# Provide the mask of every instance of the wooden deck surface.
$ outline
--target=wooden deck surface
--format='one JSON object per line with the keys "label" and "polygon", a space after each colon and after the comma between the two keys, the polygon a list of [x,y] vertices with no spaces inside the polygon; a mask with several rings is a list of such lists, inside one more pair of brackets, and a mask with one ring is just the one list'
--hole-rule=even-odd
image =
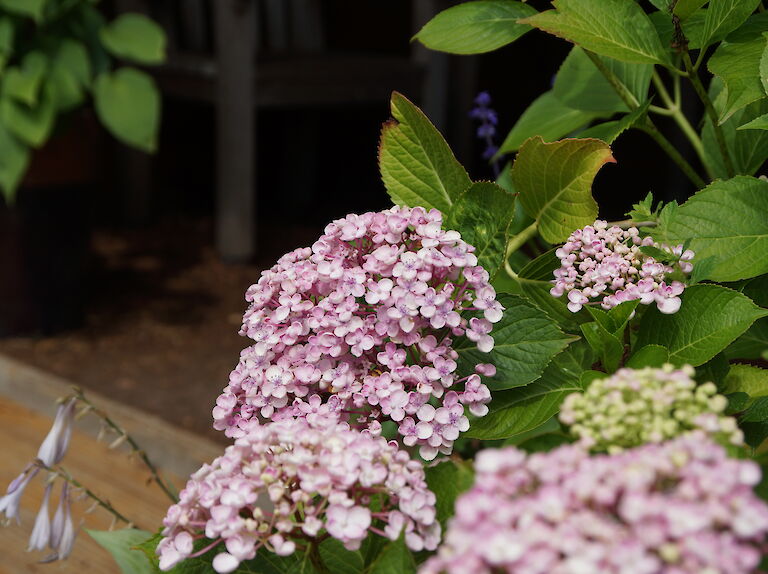
{"label": "wooden deck surface", "polygon": [[[89,416],[78,423],[72,439],[69,451],[62,464],[73,476],[100,496],[107,499],[121,512],[135,522],[137,527],[152,531],[158,528],[170,502],[156,485],[148,482],[149,474],[139,460],[127,458],[125,446],[110,451],[105,441],[97,442],[96,437],[99,426]],[[0,492],[4,493],[6,486],[33,457],[51,425],[55,397],[66,394],[69,385],[65,382],[0,356]],[[65,561],[46,564],[37,563],[45,553],[29,553],[25,551],[43,491],[44,479],[39,476],[29,485],[22,502],[21,526],[0,527],[0,574],[44,573],[49,574],[78,573],[111,573],[120,571],[110,557],[83,531],[79,532],[72,555]],[[163,476],[170,479],[177,488],[181,488],[190,472],[223,451],[223,447],[175,428],[158,419],[113,403],[107,399],[88,394],[92,401],[109,412],[151,453],[157,464],[163,468]],[[90,529],[108,529],[111,522],[110,515],[99,509],[84,515],[90,503],[84,500],[74,504],[75,521]],[[54,491],[49,509],[54,512],[59,495]]]}

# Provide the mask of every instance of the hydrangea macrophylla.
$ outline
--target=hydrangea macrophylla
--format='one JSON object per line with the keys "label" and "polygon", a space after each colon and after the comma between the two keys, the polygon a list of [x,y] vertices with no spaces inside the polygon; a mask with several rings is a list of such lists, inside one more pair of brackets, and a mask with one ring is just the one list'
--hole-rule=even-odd
{"label": "hydrangea macrophylla", "polygon": [[[567,295],[569,311],[575,312],[598,299],[603,309],[610,309],[623,302],[637,300],[646,305],[655,302],[661,313],[672,314],[679,309],[681,302],[679,296],[685,288],[684,283],[676,279],[667,283],[671,275],[682,278],[691,272],[694,253],[681,245],[671,248],[663,244],[658,244],[649,236],[641,238],[638,229],[634,227],[625,230],[617,226],[609,226],[606,221],[598,220],[593,224],[574,231],[563,246],[556,250],[562,266],[554,272],[555,279],[551,294],[556,297]],[[640,246],[651,246],[666,252],[677,261],[672,265],[658,261],[640,250]]]}
{"label": "hydrangea macrophylla", "polygon": [[743,435],[734,418],[722,415],[727,405],[727,399],[718,393],[715,385],[710,382],[698,386],[692,378],[695,372],[693,367],[685,366],[679,369],[667,364],[663,368],[621,369],[610,377],[594,380],[584,393],[573,393],[567,396],[561,408],[560,419],[586,447],[598,451],[614,452],[648,443],[658,443],[699,428],[721,442],[739,445],[743,443]]}
{"label": "hydrangea macrophylla", "polygon": [[478,574],[504,571],[531,574],[599,573],[604,574],[701,574],[705,572],[749,574],[758,566],[768,530],[768,507],[752,490],[762,477],[758,465],[751,461],[729,459],[722,447],[698,432],[665,443],[647,445],[612,455],[592,455],[577,445],[567,445],[546,453],[528,455],[514,448],[482,450],[477,456],[475,485],[457,499],[456,510],[438,554],[425,563],[419,574]]}
{"label": "hydrangea macrophylla", "polygon": [[366,428],[377,435],[385,419],[396,421],[404,445],[417,445],[424,459],[433,459],[438,452],[451,453],[453,441],[470,425],[463,408],[478,416],[486,415],[490,394],[477,373],[458,375],[453,339],[466,335],[485,353],[493,348],[492,324],[501,319],[503,310],[489,281],[489,275],[477,262],[473,247],[462,241],[458,232],[443,230],[440,211],[420,208],[394,207],[385,211],[354,215],[332,222],[311,248],[298,249],[282,257],[245,295],[250,305],[244,316],[241,332],[257,342],[243,351],[240,360],[213,411],[214,427],[233,437],[241,436],[260,421],[291,417],[336,416],[358,429]]}
{"label": "hydrangea macrophylla", "polygon": [[[440,538],[440,527],[435,516],[435,495],[427,488],[422,464],[411,459],[396,443],[374,436],[368,430],[354,431],[347,424],[321,418],[314,425],[306,419],[297,418],[260,425],[228,447],[223,455],[193,474],[175,505],[171,506],[164,521],[163,538],[157,549],[161,570],[167,570],[183,559],[218,548],[212,567],[219,573],[232,572],[241,561],[253,559],[260,546],[279,555],[291,555],[297,548],[295,538],[314,537],[325,533],[339,540],[349,549],[357,549],[370,531],[396,540],[404,530],[406,544],[413,550],[435,550]],[[378,509],[374,512],[368,507],[373,496],[379,497]],[[203,547],[195,551],[195,541],[204,541]]]}

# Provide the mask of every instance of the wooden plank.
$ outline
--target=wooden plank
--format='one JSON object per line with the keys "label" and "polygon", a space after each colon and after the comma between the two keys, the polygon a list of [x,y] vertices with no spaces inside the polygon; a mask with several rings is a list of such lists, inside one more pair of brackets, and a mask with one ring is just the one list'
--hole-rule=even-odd
{"label": "wooden plank", "polygon": [[251,260],[255,252],[256,222],[255,204],[256,118],[254,104],[255,39],[256,27],[255,2],[247,0],[217,0],[214,4],[215,38],[218,75],[216,90],[217,143],[217,181],[216,246],[221,257],[228,261],[239,262]]}

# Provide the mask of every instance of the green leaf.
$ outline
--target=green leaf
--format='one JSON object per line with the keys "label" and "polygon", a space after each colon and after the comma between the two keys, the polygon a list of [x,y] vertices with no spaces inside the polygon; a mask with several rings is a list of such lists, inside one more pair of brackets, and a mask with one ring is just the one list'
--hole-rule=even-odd
{"label": "green leaf", "polygon": [[48,66],[48,60],[44,54],[36,50],[27,54],[24,58],[21,67],[9,67],[5,72],[2,85],[3,96],[13,98],[29,106],[37,106],[38,96],[44,80]]}
{"label": "green leaf", "polygon": [[740,417],[740,426],[744,432],[746,443],[754,448],[759,447],[768,436],[768,397],[758,397],[751,405]]}
{"label": "green leaf", "polygon": [[470,488],[474,481],[474,474],[470,465],[466,463],[452,459],[448,459],[433,466],[429,466],[425,468],[426,479],[428,487],[436,496],[437,500],[436,504],[437,518],[444,530],[447,520],[454,514],[455,502],[459,495]]}
{"label": "green leaf", "polygon": [[55,69],[61,69],[67,71],[82,87],[91,87],[92,69],[91,64],[86,47],[79,41],[65,37],[62,41],[52,59],[52,67]]}
{"label": "green leaf", "polygon": [[649,309],[642,319],[636,343],[638,347],[650,344],[657,344],[665,347],[669,350],[671,362],[677,365],[688,364],[695,366],[704,364],[724,349],[741,334],[745,332],[756,319],[768,315],[768,310],[759,309],[749,298],[738,292],[717,285],[702,284],[688,287],[681,296],[682,305],[679,311],[672,315],[663,315],[655,309]]}
{"label": "green leaf", "polygon": [[80,105],[84,100],[85,95],[82,87],[70,72],[61,68],[53,68],[49,74],[49,80],[52,90],[56,110],[59,112],[70,110]]}
{"label": "green leaf", "polygon": [[730,365],[723,352],[717,354],[705,363],[695,369],[694,380],[700,384],[711,382],[715,383],[719,390],[722,388],[725,382],[725,379],[730,369]]}
{"label": "green leaf", "polygon": [[731,366],[725,381],[724,388],[720,391],[725,394],[737,393],[738,392],[745,393],[751,397],[761,397],[768,396],[768,370],[749,365],[739,364],[735,364]]}
{"label": "green leaf", "polygon": [[760,60],[759,70],[759,74],[764,91],[768,96],[768,46],[766,46],[765,50],[764,50]]}
{"label": "green leaf", "polygon": [[25,143],[37,148],[41,147],[49,137],[54,125],[56,110],[54,88],[52,84],[46,83],[41,90],[39,101],[35,107],[28,106],[9,98],[3,98],[0,102],[0,119],[14,135]]}
{"label": "green leaf", "polygon": [[598,139],[611,144],[625,131],[639,124],[646,116],[651,100],[647,100],[641,105],[630,113],[623,116],[621,119],[602,123],[588,128],[577,135],[581,139]]}
{"label": "green leaf", "polygon": [[725,38],[732,31],[740,27],[758,6],[761,0],[710,0],[703,29],[701,47],[704,48]]}
{"label": "green leaf", "polygon": [[100,37],[105,48],[114,55],[119,58],[142,64],[159,64],[165,60],[165,50],[166,40],[164,31],[158,24],[146,16],[138,13],[124,13],[100,30]]}
{"label": "green leaf", "polygon": [[489,354],[480,352],[474,343],[464,338],[456,347],[462,372],[470,373],[474,371],[474,364],[491,362],[497,367],[496,376],[485,379],[490,390],[502,390],[526,385],[539,377],[554,356],[564,349],[575,338],[563,333],[552,319],[545,315],[535,306],[522,297],[516,295],[500,294],[497,299],[505,308],[504,315],[501,321],[495,324],[491,334],[495,341],[494,350]]}
{"label": "green leaf", "polygon": [[758,320],[741,336],[728,347],[725,351],[726,356],[730,359],[743,359],[747,360],[760,359],[763,354],[768,348],[768,318],[763,318]]}
{"label": "green leaf", "polygon": [[627,368],[640,369],[647,367],[651,367],[658,368],[669,362],[669,353],[667,349],[659,345],[649,344],[638,349],[627,361],[625,365]]}
{"label": "green leaf", "polygon": [[[689,49],[699,49],[701,46],[702,37],[706,15],[706,10],[699,10],[685,20],[681,22],[682,31],[688,41],[688,45]],[[671,53],[676,49],[673,47],[675,30],[671,14],[667,11],[660,11],[649,14],[649,18],[652,22],[663,45],[669,47],[668,52]]]}
{"label": "green leaf", "polygon": [[350,551],[345,548],[342,543],[334,538],[328,538],[320,544],[318,548],[320,556],[324,566],[331,572],[335,574],[358,574],[362,572],[364,568],[364,560],[361,551]]}
{"label": "green leaf", "polygon": [[13,51],[13,47],[15,35],[15,27],[12,19],[8,17],[0,17],[0,54],[8,54]]}
{"label": "green leaf", "polygon": [[753,35],[739,35],[733,39],[729,38],[721,43],[708,62],[709,71],[722,78],[725,84],[726,99],[719,113],[719,124],[725,122],[734,112],[755,101],[766,96],[760,77],[760,64],[761,58],[766,48],[768,37],[762,34]]}
{"label": "green leaf", "polygon": [[382,179],[389,195],[395,204],[436,208],[447,213],[455,199],[470,186],[472,182],[464,169],[456,159],[444,139],[423,113],[400,93],[393,92],[391,100],[391,112],[394,119],[383,124],[379,150],[379,166]]}
{"label": "green leaf", "polygon": [[768,220],[765,216],[766,203],[768,196],[768,182],[747,176],[739,176],[725,181],[717,180],[693,196],[685,203],[677,208],[660,231],[667,243],[688,243],[689,248],[695,252],[694,267],[696,259],[714,258],[706,278],[715,281],[733,281],[757,276],[768,272]]}
{"label": "green leaf", "polygon": [[416,570],[416,566],[413,555],[406,545],[402,536],[401,538],[388,544],[379,554],[374,561],[366,571],[366,574],[415,574]]}
{"label": "green leaf", "polygon": [[669,57],[660,40],[653,25],[641,7],[633,0],[552,0],[556,10],[549,10],[528,18],[522,21],[552,34],[566,39],[596,53],[627,62],[659,64],[666,65],[670,63]]}
{"label": "green leaf", "polygon": [[[555,96],[564,104],[575,109],[602,113],[608,115],[618,112],[626,112],[630,110],[605,77],[580,47],[575,45],[558,71],[553,88]],[[652,64],[630,64],[610,58],[599,56],[603,63],[638,101],[644,101],[647,95],[653,69]]]}
{"label": "green leaf", "polygon": [[768,130],[768,112],[742,125],[737,128],[738,130],[755,129],[764,130]]}
{"label": "green leaf", "polygon": [[476,182],[457,198],[448,215],[446,228],[458,230],[465,241],[476,248],[475,254],[478,258],[478,264],[484,267],[493,279],[503,262],[508,236],[508,229],[515,213],[514,196],[493,182]]}
{"label": "green leaf", "polygon": [[[737,174],[750,175],[754,174],[768,157],[768,135],[762,131],[750,130],[739,130],[738,128],[760,116],[768,113],[768,98],[762,98],[733,113],[731,117],[721,126],[727,149],[732,159]],[[725,179],[729,177],[721,156],[720,150],[711,121],[706,116],[702,133],[702,142],[707,163],[712,169],[716,177]],[[728,91],[722,89],[722,81],[716,76],[711,83],[710,93],[715,109],[720,113],[724,108]]]}
{"label": "green leaf", "polygon": [[581,392],[580,377],[584,367],[566,350],[555,358],[545,370],[540,379],[523,387],[494,393],[490,406],[490,412],[484,417],[473,422],[465,436],[483,440],[507,439],[511,437],[534,429],[545,422],[559,411],[561,403],[567,395],[573,392]]}
{"label": "green leaf", "polygon": [[528,214],[537,220],[541,237],[551,243],[558,243],[566,240],[574,230],[594,222],[597,216],[597,205],[591,194],[591,184],[599,168],[607,162],[615,162],[610,149],[603,141],[591,139],[570,139],[547,144],[538,136],[527,141],[520,150],[512,170],[512,178],[523,207]]}
{"label": "green leaf", "polygon": [[516,23],[518,19],[535,14],[536,10],[527,4],[510,0],[482,0],[459,4],[439,13],[422,28],[414,37],[430,49],[457,54],[477,54],[492,51],[512,42],[530,30],[530,26]]}
{"label": "green leaf", "polygon": [[96,111],[101,121],[116,138],[129,145],[148,152],[154,152],[157,145],[157,136],[160,114],[160,95],[154,82],[150,76],[143,72],[133,68],[121,68],[115,71],[98,76],[94,86],[94,92]]}
{"label": "green leaf", "polygon": [[624,346],[618,337],[607,330],[598,322],[581,324],[581,330],[590,346],[597,354],[600,358],[603,366],[609,373],[613,373],[617,369],[623,355],[624,350]]}
{"label": "green leaf", "polygon": [[143,552],[135,548],[152,536],[151,532],[130,528],[110,531],[99,531],[87,529],[85,530],[96,542],[110,553],[119,567],[122,574],[154,574],[156,571],[151,562]]}
{"label": "green leaf", "polygon": [[0,8],[4,9],[12,13],[23,16],[29,17],[38,22],[42,20],[44,8],[47,0],[0,0]]}
{"label": "green leaf", "polygon": [[620,338],[624,331],[630,319],[633,317],[635,310],[639,304],[639,300],[623,302],[607,311],[594,306],[586,306],[587,311],[595,320],[599,324],[608,332]]}
{"label": "green leaf", "polygon": [[0,188],[5,198],[7,204],[13,204],[15,197],[15,193],[28,167],[30,159],[30,153],[28,147],[18,140],[6,127],[1,121],[0,123]]}
{"label": "green leaf", "polygon": [[708,0],[677,0],[672,12],[682,20],[685,20],[705,4],[706,4]]}
{"label": "green leaf", "polygon": [[540,96],[525,110],[506,137],[499,150],[498,155],[514,152],[518,150],[525,141],[534,136],[539,136],[545,141],[554,141],[588,124],[601,115],[572,108],[561,102],[555,95],[553,91],[548,91]]}

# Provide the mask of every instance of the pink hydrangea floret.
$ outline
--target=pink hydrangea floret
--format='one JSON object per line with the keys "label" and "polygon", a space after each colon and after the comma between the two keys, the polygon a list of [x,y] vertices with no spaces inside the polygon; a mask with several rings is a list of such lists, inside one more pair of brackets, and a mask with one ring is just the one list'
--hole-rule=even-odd
{"label": "pink hydrangea floret", "polygon": [[477,455],[475,485],[459,498],[444,541],[437,554],[423,565],[419,574],[479,574],[501,572],[533,574],[694,574],[711,573],[746,574],[753,572],[760,562],[768,529],[768,506],[752,492],[762,475],[757,463],[728,458],[724,449],[699,432],[665,443],[642,446],[619,454],[591,456],[577,445],[564,446],[549,452],[529,455],[512,447],[482,451]]}
{"label": "pink hydrangea floret", "polygon": [[442,229],[442,215],[435,209],[395,207],[385,211],[351,215],[330,224],[313,246],[287,253],[248,290],[245,299],[251,303],[245,314],[241,332],[256,342],[245,349],[214,409],[214,427],[232,437],[242,436],[261,422],[289,417],[335,416],[358,429],[366,428],[376,435],[386,420],[396,422],[402,444],[418,447],[421,455],[430,461],[440,452],[450,454],[454,440],[470,425],[465,409],[477,417],[487,413],[491,394],[481,379],[483,365],[473,373],[458,373],[458,354],[453,344],[459,337],[486,353],[493,349],[492,324],[501,320],[503,309],[489,280],[489,273],[479,265],[472,246],[463,241],[458,232]]}
{"label": "pink hydrangea floret", "polygon": [[[232,572],[241,562],[253,559],[260,548],[283,556],[292,554],[297,548],[296,540],[330,536],[342,542],[347,549],[356,550],[371,531],[396,541],[404,532],[406,546],[415,551],[435,549],[440,539],[440,526],[436,519],[435,496],[427,487],[422,464],[414,460],[393,441],[350,429],[347,424],[325,419],[312,424],[307,419],[288,419],[257,427],[228,447],[223,455],[194,473],[179,496],[179,502],[170,507],[164,520],[163,538],[157,548],[161,570],[168,570],[184,559],[214,551],[213,566],[218,573]],[[375,511],[370,508],[374,496],[377,500]]]}
{"label": "pink hydrangea floret", "polygon": [[[584,305],[599,302],[604,309],[610,309],[624,302],[637,300],[646,305],[655,303],[661,313],[670,314],[677,312],[681,304],[680,296],[686,285],[678,279],[670,279],[671,274],[683,278],[692,271],[694,253],[690,250],[684,250],[682,245],[671,247],[656,243],[651,236],[641,237],[637,228],[631,227],[625,230],[617,226],[609,226],[606,221],[598,220],[593,224],[573,232],[566,243],[555,252],[562,266],[554,272],[554,286],[550,291],[554,297],[566,296],[568,300],[568,310],[578,312]],[[658,261],[640,250],[640,246],[651,246],[668,253],[676,262],[672,265]]]}

